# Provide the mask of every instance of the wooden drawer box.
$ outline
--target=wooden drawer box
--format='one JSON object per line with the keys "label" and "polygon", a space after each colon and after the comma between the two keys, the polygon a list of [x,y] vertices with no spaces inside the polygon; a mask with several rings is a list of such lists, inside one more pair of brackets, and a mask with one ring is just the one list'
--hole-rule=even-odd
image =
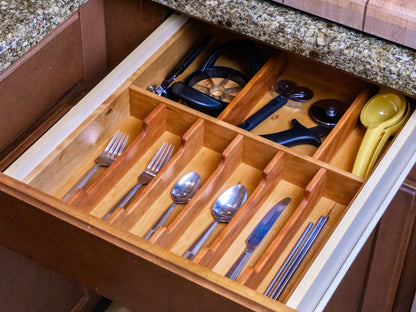
{"label": "wooden drawer box", "polygon": [[[409,143],[414,137],[416,116],[412,115],[400,133],[396,137],[369,178],[364,179],[351,173],[354,160],[365,131],[358,119],[363,106],[377,88],[361,80],[323,65],[258,44],[266,63],[218,117],[214,118],[145,90],[149,85],[160,82],[195,41],[208,31],[206,25],[177,15],[173,15],[159,28],[71,111],[0,176],[1,199],[6,203],[0,217],[5,234],[0,243],[12,247],[17,243],[22,252],[92,288],[99,293],[139,310],[174,311],[234,311],[256,310],[261,311],[322,310],[334,290],[414,163],[415,145]],[[307,145],[287,148],[256,135],[288,129],[291,118],[296,118],[309,127],[317,125],[307,114],[308,106],[315,101],[333,97],[349,104],[347,111],[318,148]],[[269,87],[281,79],[291,79],[314,90],[314,99],[304,103],[302,109],[285,106],[251,133],[235,127],[270,100]],[[263,294],[308,223],[328,214],[329,218],[322,232],[278,301],[274,301]],[[236,184],[246,185],[249,197],[229,224],[220,224],[192,262],[180,256],[213,220],[211,209],[216,198],[229,187]],[[245,248],[245,239],[270,208],[283,197],[291,197],[291,202],[249,261],[235,282],[223,276]],[[88,170],[109,140],[118,129],[130,134],[128,149],[108,168],[98,173],[83,190],[78,190],[65,202],[60,200]],[[164,141],[176,146],[171,159],[149,184],[143,188],[125,209],[119,207],[107,221],[100,220],[126,191],[131,188]],[[199,172],[202,180],[202,187],[188,204],[177,206],[165,224],[147,241],[141,238],[172,202],[171,191],[180,177],[191,171]],[[177,80],[183,79],[196,70],[212,46],[238,36],[212,27],[214,38],[207,48]]]}

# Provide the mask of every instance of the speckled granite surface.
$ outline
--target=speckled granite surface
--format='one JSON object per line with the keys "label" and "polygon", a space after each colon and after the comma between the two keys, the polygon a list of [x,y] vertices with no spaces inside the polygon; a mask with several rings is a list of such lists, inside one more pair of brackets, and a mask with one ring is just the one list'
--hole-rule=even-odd
{"label": "speckled granite surface", "polygon": [[60,23],[66,19],[74,12],[87,0],[44,0],[40,1],[34,0],[0,0],[0,72],[1,72],[22,56],[29,48],[33,46],[43,38]]}
{"label": "speckled granite surface", "polygon": [[[216,24],[220,24],[241,33],[273,45],[317,60],[367,79],[387,85],[410,94],[416,95],[416,51],[411,49],[388,42],[298,11],[268,0],[152,0],[181,12]],[[31,47],[45,37],[50,31],[71,14],[83,3],[88,0],[48,0],[44,1],[26,0],[21,1],[13,0],[0,0],[0,73],[20,57]]]}
{"label": "speckled granite surface", "polygon": [[233,30],[289,51],[309,57],[359,76],[394,88],[410,94],[416,95],[416,51],[339,25],[298,11],[277,3],[265,0],[190,0],[186,1],[164,0],[152,0],[195,17],[217,24],[223,25]]}

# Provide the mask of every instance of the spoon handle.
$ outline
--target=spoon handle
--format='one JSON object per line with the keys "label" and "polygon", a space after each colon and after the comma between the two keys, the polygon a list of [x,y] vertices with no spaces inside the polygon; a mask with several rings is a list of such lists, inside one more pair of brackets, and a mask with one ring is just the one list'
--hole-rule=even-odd
{"label": "spoon handle", "polygon": [[372,158],[379,156],[375,154],[377,146],[379,144],[380,140],[383,136],[385,130],[383,126],[376,126],[367,128],[355,160],[354,165],[352,171],[353,174],[366,178],[367,174],[369,170],[369,164]]}
{"label": "spoon handle", "polygon": [[150,239],[150,238],[156,231],[160,226],[162,226],[176,205],[176,203],[172,203],[161,216],[156,222],[148,231],[144,236],[143,238],[146,240]]}
{"label": "spoon handle", "polygon": [[189,260],[193,260],[193,259],[200,249],[215,227],[219,222],[215,221],[210,224],[210,225],[198,238],[191,246],[182,256],[187,259]]}

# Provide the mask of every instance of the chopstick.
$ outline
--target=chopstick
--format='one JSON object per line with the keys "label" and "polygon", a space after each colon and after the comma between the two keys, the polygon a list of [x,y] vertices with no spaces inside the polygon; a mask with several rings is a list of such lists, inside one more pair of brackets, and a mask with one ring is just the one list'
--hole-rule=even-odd
{"label": "chopstick", "polygon": [[266,290],[265,295],[273,299],[277,300],[287,285],[291,278],[310,249],[312,245],[315,241],[329,217],[321,216],[315,225],[313,225],[313,221],[309,223],[287,258]]}

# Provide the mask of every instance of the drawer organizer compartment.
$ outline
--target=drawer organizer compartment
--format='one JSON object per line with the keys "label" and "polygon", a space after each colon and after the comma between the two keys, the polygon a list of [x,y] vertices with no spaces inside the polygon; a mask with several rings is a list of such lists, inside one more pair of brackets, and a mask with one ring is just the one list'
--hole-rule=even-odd
{"label": "drawer organizer compartment", "polygon": [[[273,144],[264,139],[259,140],[253,135],[169,100],[160,98],[134,85],[117,97],[103,104],[63,146],[41,164],[33,174],[27,177],[27,183],[55,196],[60,196],[73,186],[63,177],[77,171],[79,175],[74,181],[80,178],[88,169],[83,163],[93,166],[93,161],[117,130],[131,134],[127,147],[113,163],[82,189],[75,191],[66,201],[72,209],[86,212],[101,219],[137,181],[138,177],[164,142],[172,144],[175,148],[168,162],[147,185],[141,187],[134,198],[123,208],[119,207],[108,220],[113,225],[142,238],[172,202],[171,193],[179,178],[190,172],[197,172],[201,178],[201,187],[188,204],[177,206],[163,225],[150,237],[150,241],[180,256],[184,253],[210,223],[214,221],[211,210],[217,198],[230,187],[239,183],[247,188],[248,198],[229,223],[220,223],[193,260],[219,274],[224,275],[244,248],[245,238],[273,205],[285,197],[291,197],[290,203],[241,273],[237,281],[263,293],[273,277],[272,273],[277,270],[305,225],[310,221],[316,222],[320,216],[329,216],[329,221],[308,256],[312,258],[335,226],[362,185],[362,179],[341,171]],[[92,134],[96,137],[107,136],[99,148],[92,154],[85,148],[79,149],[81,141]],[[101,123],[108,118],[112,120],[111,129],[98,128],[96,123]],[[50,180],[51,171],[60,165],[59,177]],[[305,260],[297,272],[299,276],[308,266]],[[76,157],[81,170],[68,160]],[[296,284],[296,276],[287,291]],[[61,186],[56,184],[62,179]]]}
{"label": "drawer organizer compartment", "polygon": [[[280,95],[274,88],[276,83],[288,81],[300,87],[307,88],[311,90],[311,97],[302,103],[289,98],[287,104],[271,114],[250,132],[260,135],[266,135],[292,129],[292,120],[296,119],[301,125],[307,128],[313,128],[320,124],[317,120],[327,123],[332,123],[332,129],[320,139],[323,144],[297,144],[290,148],[301,154],[310,156],[317,160],[321,160],[343,170],[351,172],[366,129],[360,122],[360,114],[367,101],[377,92],[378,88],[348,74],[322,64],[294,55],[256,44],[263,59],[258,62],[263,64],[257,72],[237,94],[233,94],[228,105],[217,115],[218,119],[237,126],[241,124],[273,99]],[[192,46],[196,42],[207,33],[206,26],[199,27],[199,23],[189,25],[176,34],[174,39],[166,44],[164,49],[155,55],[139,70],[133,84],[145,89],[158,84],[163,80]],[[233,35],[227,36],[223,31],[219,36],[213,28],[213,38],[192,63],[176,80],[187,83],[190,77],[216,55],[216,49],[226,46],[235,39]],[[224,53],[219,56],[214,66],[231,67],[244,73],[248,63],[244,58],[240,59],[234,55]],[[217,90],[223,81],[226,88],[236,87],[226,79],[218,78],[213,80]],[[208,78],[199,84],[207,86],[211,83]],[[334,107],[334,111],[327,113],[328,108]],[[385,87],[381,92],[389,92]],[[187,101],[179,100],[186,105]],[[214,74],[221,75],[214,70]],[[310,113],[315,106],[314,113]],[[211,90],[211,94],[216,93]]]}
{"label": "drawer organizer compartment", "polygon": [[[192,20],[184,25],[125,82],[55,149],[21,181],[57,199],[62,199],[90,168],[116,132],[120,131],[129,135],[125,150],[106,168],[100,168],[83,188],[77,190],[65,199],[68,208],[92,218],[107,231],[115,230],[148,240],[150,244],[167,252],[169,261],[186,271],[190,262],[182,258],[202,233],[214,220],[213,210],[222,194],[235,185],[243,185],[248,192],[232,219],[218,224],[193,256],[187,258],[201,269],[202,275],[216,281],[223,287],[237,293],[255,292],[255,296],[262,297],[310,223],[316,224],[320,216],[329,218],[277,300],[285,303],[344,216],[367,180],[351,173],[365,130],[359,120],[364,105],[377,91],[376,87],[344,73],[315,62],[256,43],[263,58],[262,66],[241,89],[228,99],[228,104],[214,117],[189,107],[182,100],[175,101],[155,94],[147,90],[149,86],[160,83],[199,39],[212,32],[213,37],[205,48],[175,81],[185,83],[187,77],[198,69],[216,47],[239,37]],[[260,136],[290,129],[292,120],[296,119],[308,129],[319,125],[309,112],[314,105],[328,99],[343,103],[345,110],[331,130],[320,138],[321,144],[301,144],[291,147],[286,147]],[[270,90],[278,81],[293,81],[298,86],[310,88],[313,94],[309,99],[300,103],[289,98],[286,104],[266,118],[250,132],[238,126],[278,95]],[[257,225],[277,203],[287,197],[291,200],[237,275],[235,286],[231,286],[225,276],[246,248],[246,241]],[[162,223],[148,236],[148,232],[174,201],[172,192],[181,178],[194,171],[200,175],[200,186],[189,201],[178,203]],[[160,170],[145,182],[122,207],[117,206],[119,201],[138,181],[139,175],[144,171],[165,142],[173,147],[171,153],[161,161]],[[230,66],[246,74],[247,64],[225,52],[217,61],[220,66]],[[270,309],[277,307],[273,301],[260,299],[261,304]],[[215,82],[226,89],[229,82],[225,77],[225,82]]]}

